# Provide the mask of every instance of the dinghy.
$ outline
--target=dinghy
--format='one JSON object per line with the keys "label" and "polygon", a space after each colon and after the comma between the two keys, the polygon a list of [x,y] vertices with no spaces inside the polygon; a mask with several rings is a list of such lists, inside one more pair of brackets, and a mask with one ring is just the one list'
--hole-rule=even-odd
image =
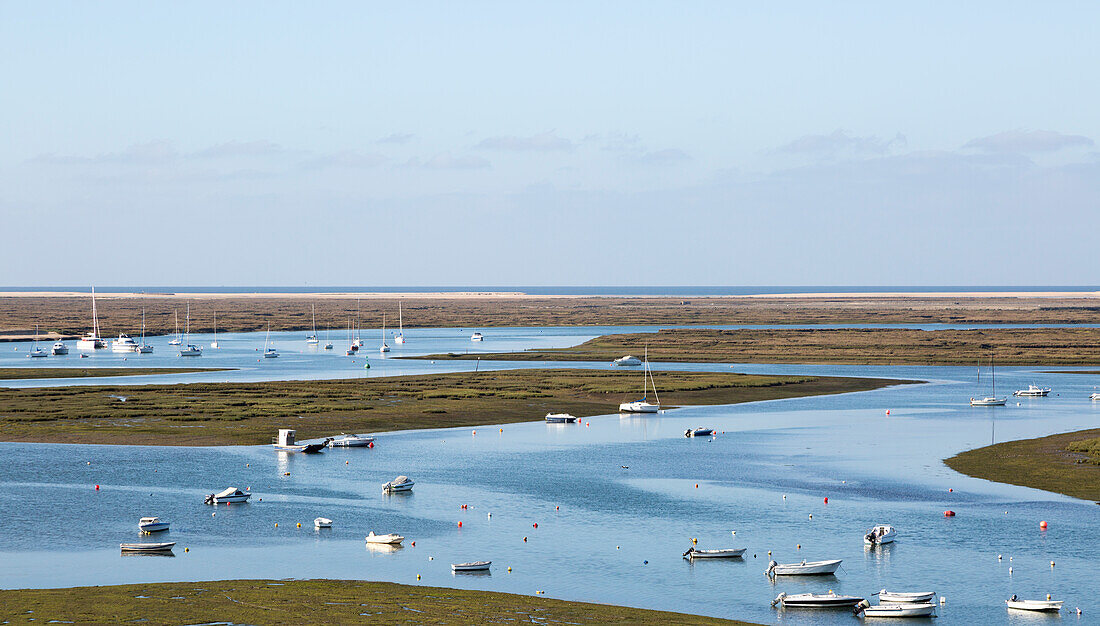
{"label": "dinghy", "polygon": [[697,428],[695,429],[687,429],[684,434],[685,437],[698,437],[711,436],[715,433],[713,429],[701,428]]}
{"label": "dinghy", "polygon": [[387,493],[402,492],[406,492],[411,491],[414,485],[414,481],[406,476],[399,476],[393,480],[383,484],[383,491]]}
{"label": "dinghy", "polygon": [[1011,599],[1005,601],[1008,609],[1044,612],[1059,612],[1064,601],[1042,600],[1019,600],[1015,594]]}
{"label": "dinghy", "polygon": [[885,588],[873,595],[878,595],[880,603],[927,603],[932,601],[937,592],[889,592]]}
{"label": "dinghy", "polygon": [[328,440],[327,444],[329,448],[338,447],[366,447],[371,445],[375,441],[375,437],[353,434],[351,435],[344,435],[340,437]]}
{"label": "dinghy", "polygon": [[876,526],[866,533],[864,539],[865,544],[873,546],[885,544],[894,542],[897,533],[895,528],[889,525],[882,524]]}
{"label": "dinghy", "polygon": [[806,593],[789,595],[781,592],[772,603],[773,607],[780,603],[785,608],[851,608],[864,601],[864,599],[856,596],[840,595],[830,592],[826,594],[818,594]]}
{"label": "dinghy", "polygon": [[545,421],[548,423],[574,423],[578,421],[577,417],[567,413],[548,413],[545,417]]}
{"label": "dinghy", "polygon": [[396,545],[403,543],[404,537],[395,533],[393,533],[382,535],[377,535],[371,530],[365,539],[367,543],[378,544]]}
{"label": "dinghy", "polygon": [[233,487],[225,489],[221,492],[214,494],[208,494],[205,499],[205,503],[215,505],[223,503],[236,503],[247,502],[252,495]]}
{"label": "dinghy", "polygon": [[834,574],[843,560],[825,560],[812,562],[804,561],[800,563],[790,564],[780,564],[771,560],[765,573],[770,576],[783,575],[825,575]]}
{"label": "dinghy", "polygon": [[142,517],[139,521],[139,530],[143,533],[150,533],[170,530],[169,529],[169,523],[162,521],[157,517]]}
{"label": "dinghy", "polygon": [[699,558],[740,558],[747,549],[711,549],[701,550],[693,547],[683,554],[684,558],[691,560]]}
{"label": "dinghy", "polygon": [[315,529],[328,528],[332,528],[332,520],[327,518],[319,517],[314,519]]}
{"label": "dinghy", "polygon": [[453,572],[477,572],[488,571],[491,565],[491,561],[475,561],[477,562],[472,562],[453,564],[451,566]]}
{"label": "dinghy", "polygon": [[144,552],[148,553],[167,552],[171,551],[176,542],[165,542],[161,543],[123,543],[119,545],[122,552]]}
{"label": "dinghy", "polygon": [[870,605],[865,601],[856,605],[854,611],[857,616],[871,617],[894,618],[929,617],[935,616],[935,605],[930,603],[896,604],[888,604]]}

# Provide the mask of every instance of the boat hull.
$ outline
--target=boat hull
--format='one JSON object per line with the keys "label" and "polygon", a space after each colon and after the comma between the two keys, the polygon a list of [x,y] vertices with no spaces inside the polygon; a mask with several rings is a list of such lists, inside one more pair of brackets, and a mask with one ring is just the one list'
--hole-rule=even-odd
{"label": "boat hull", "polygon": [[912,604],[876,605],[867,607],[863,609],[863,614],[867,617],[900,618],[917,617],[929,617],[935,615],[935,605],[930,603],[922,603],[920,604]]}
{"label": "boat hull", "polygon": [[813,594],[808,593],[795,595],[780,594],[772,604],[780,603],[785,608],[830,609],[840,609],[851,608],[863,602],[863,598],[852,596],[839,595],[831,593],[827,594]]}
{"label": "boat hull", "polygon": [[791,575],[795,576],[806,575],[827,575],[834,574],[841,564],[842,560],[833,560],[829,561],[810,562],[797,564],[777,564],[770,568],[770,573],[774,575]]}
{"label": "boat hull", "polygon": [[1006,603],[1008,609],[1025,611],[1042,612],[1055,612],[1060,611],[1063,601],[1025,600],[1017,600],[1019,601],[1008,600]]}
{"label": "boat hull", "polygon": [[701,559],[718,559],[741,558],[747,549],[725,549],[703,550],[696,550],[692,549],[684,556],[690,560]]}
{"label": "boat hull", "polygon": [[649,402],[633,402],[629,403],[622,403],[619,407],[619,412],[624,413],[656,413],[660,410],[660,405],[648,403]]}
{"label": "boat hull", "polygon": [[484,562],[474,562],[458,564],[452,564],[452,572],[481,572],[488,571],[491,566],[491,561],[486,561]]}
{"label": "boat hull", "polygon": [[900,593],[896,592],[892,593],[884,590],[878,594],[880,604],[895,604],[916,603],[918,604],[931,602],[935,596],[935,592]]}
{"label": "boat hull", "polygon": [[168,522],[156,522],[158,523],[151,524],[139,525],[139,530],[146,533],[150,533],[168,531],[170,526]]}
{"label": "boat hull", "polygon": [[164,552],[171,551],[176,542],[166,542],[162,543],[123,543],[119,545],[122,552]]}

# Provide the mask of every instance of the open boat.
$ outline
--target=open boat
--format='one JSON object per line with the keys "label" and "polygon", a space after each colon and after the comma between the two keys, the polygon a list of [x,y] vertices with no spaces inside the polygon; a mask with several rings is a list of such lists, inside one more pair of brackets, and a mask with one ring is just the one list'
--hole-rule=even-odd
{"label": "open boat", "polygon": [[1005,601],[1008,609],[1042,612],[1059,612],[1064,601],[1042,600],[1020,600],[1014,594],[1011,599]]}
{"label": "open boat", "polygon": [[330,439],[327,442],[328,447],[368,447],[374,442],[375,438],[370,436],[364,436],[353,434]]}
{"label": "open boat", "polygon": [[642,365],[642,361],[636,357],[629,355],[628,355],[615,359],[612,363],[613,366],[635,366]]}
{"label": "open boat", "polygon": [[741,558],[746,549],[745,548],[737,549],[705,549],[707,550],[696,549],[693,545],[688,551],[683,554],[684,558],[691,560],[699,558]]}
{"label": "open boat", "polygon": [[1018,390],[1012,393],[1014,396],[1021,397],[1046,397],[1053,390],[1050,388],[1042,388],[1030,383],[1026,390]]}
{"label": "open boat", "polygon": [[491,561],[477,561],[473,562],[451,564],[452,572],[475,572],[488,571],[491,565]]}
{"label": "open boat", "polygon": [[474,332],[471,337],[471,341],[483,341],[484,339],[482,333],[478,332]]}
{"label": "open boat", "polygon": [[414,485],[414,481],[406,476],[402,475],[389,482],[383,484],[382,488],[384,492],[390,493],[397,492],[404,492],[411,491]]}
{"label": "open boat", "polygon": [[1089,399],[1095,401],[1100,400],[1100,392],[1095,392],[1090,395]]}
{"label": "open boat", "polygon": [[[619,412],[636,413],[657,413],[660,408],[660,403],[659,398],[648,362],[648,349],[646,346],[643,374],[643,397],[639,400],[619,404]],[[654,393],[656,402],[652,403],[648,401],[648,392],[651,382]]]}
{"label": "open boat", "polygon": [[785,608],[851,608],[864,601],[861,597],[836,594],[830,591],[826,594],[820,594],[806,593],[789,595],[781,592],[772,603],[772,607],[781,604]]}
{"label": "open boat", "polygon": [[881,618],[897,618],[930,617],[935,616],[935,605],[931,603],[887,604],[871,605],[864,601],[856,605],[854,611],[857,616]]}
{"label": "open boat", "polygon": [[548,423],[574,423],[578,421],[577,417],[567,413],[548,413],[545,417],[545,421]]}
{"label": "open boat", "polygon": [[697,428],[693,429],[689,429],[685,430],[684,437],[698,437],[711,436],[715,433],[713,429],[703,428]]}
{"label": "open boat", "polygon": [[[970,406],[1005,406],[1007,402],[1007,397],[1003,398],[997,398],[995,390],[995,366],[992,353],[991,356],[991,395],[983,398],[970,398]],[[979,359],[978,376],[980,382],[980,361]]]}
{"label": "open boat", "polygon": [[312,444],[302,444],[296,443],[295,438],[296,431],[292,429],[280,429],[277,437],[273,439],[272,445],[276,450],[286,452],[315,453],[321,452],[325,446],[329,443],[330,439],[327,439],[320,443]]}
{"label": "open boat", "polygon": [[895,528],[889,525],[881,524],[876,526],[866,533],[864,539],[864,543],[872,546],[885,544],[894,542],[897,533]]}
{"label": "open boat", "polygon": [[214,494],[208,494],[204,501],[207,504],[217,505],[223,503],[237,503],[246,502],[252,497],[250,493],[243,492],[237,488],[233,487],[225,489],[221,492]]}
{"label": "open boat", "polygon": [[889,592],[885,588],[876,593],[879,598],[880,603],[927,603],[932,601],[937,592]]}
{"label": "open boat", "polygon": [[766,572],[769,576],[782,575],[827,575],[834,574],[843,560],[832,560],[816,561],[812,562],[804,561],[800,563],[788,564],[779,564],[773,560],[769,562]]}
{"label": "open boat", "polygon": [[324,528],[332,528],[332,520],[327,518],[319,517],[314,519],[315,528],[319,529]]}
{"label": "open boat", "polygon": [[371,530],[364,540],[368,543],[377,544],[397,545],[403,543],[404,537],[398,534],[393,533],[382,535],[377,535]]}
{"label": "open boat", "polygon": [[170,530],[169,529],[169,523],[161,520],[157,517],[142,517],[139,521],[139,530],[144,533],[150,533]]}
{"label": "open boat", "polygon": [[122,552],[170,552],[177,542],[163,542],[161,543],[123,543],[119,545]]}

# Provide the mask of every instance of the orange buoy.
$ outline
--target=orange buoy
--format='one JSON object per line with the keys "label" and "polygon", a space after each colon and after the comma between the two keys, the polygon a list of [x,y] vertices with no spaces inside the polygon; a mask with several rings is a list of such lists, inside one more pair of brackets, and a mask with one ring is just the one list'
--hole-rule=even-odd
{"label": "orange buoy", "polygon": [[412,541],[411,544],[411,546],[415,547],[415,541]]}
{"label": "orange buoy", "polygon": [[698,483],[696,483],[695,486],[695,488],[698,488],[699,487]]}
{"label": "orange buoy", "polygon": [[527,542],[528,540],[527,536],[523,537],[523,542]]}
{"label": "orange buoy", "polygon": [[463,524],[462,521],[460,521],[457,523],[458,527],[460,527],[461,528]]}
{"label": "orange buoy", "polygon": [[949,488],[949,493],[953,492],[953,488]]}
{"label": "orange buoy", "polygon": [[1046,530],[1048,526],[1048,523],[1045,521],[1041,521],[1039,525],[1041,530]]}
{"label": "orange buoy", "polygon": [[944,510],[944,516],[947,517],[953,517],[956,515],[954,511],[950,510],[946,510],[945,512]]}
{"label": "orange buoy", "polygon": [[886,415],[888,416],[890,415],[890,411],[888,408],[886,411]]}
{"label": "orange buoy", "polygon": [[555,510],[560,510],[560,505],[558,506],[557,507],[556,505]]}

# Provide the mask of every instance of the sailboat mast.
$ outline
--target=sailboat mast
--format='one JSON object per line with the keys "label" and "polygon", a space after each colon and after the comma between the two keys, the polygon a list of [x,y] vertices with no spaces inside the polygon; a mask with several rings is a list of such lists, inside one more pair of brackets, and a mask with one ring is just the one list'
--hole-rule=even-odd
{"label": "sailboat mast", "polygon": [[93,329],[94,336],[98,338],[100,334],[95,297],[94,285],[91,289],[92,308],[93,320]]}

